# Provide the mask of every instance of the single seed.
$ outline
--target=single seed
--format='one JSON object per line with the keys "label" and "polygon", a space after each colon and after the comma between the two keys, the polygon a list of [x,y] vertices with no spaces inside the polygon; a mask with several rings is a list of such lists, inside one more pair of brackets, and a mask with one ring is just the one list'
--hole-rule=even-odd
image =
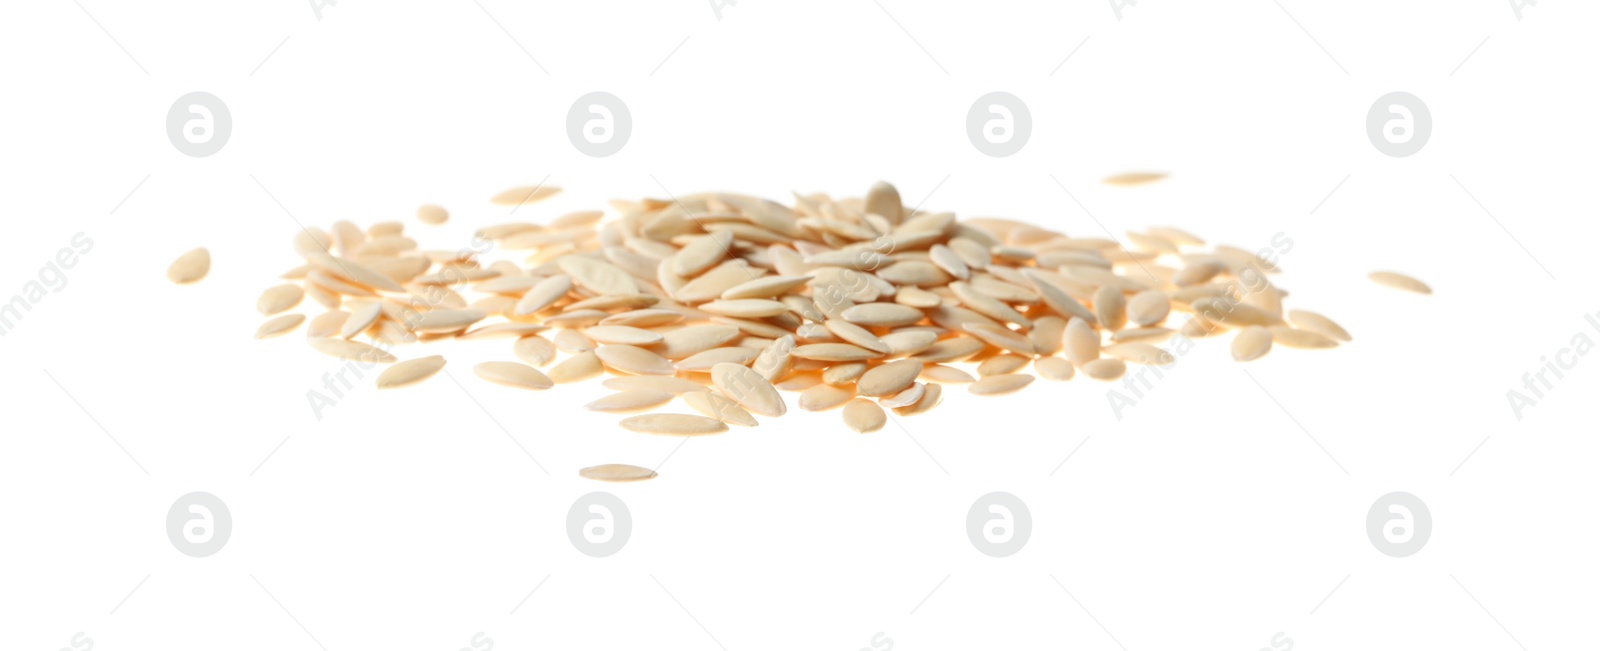
{"label": "single seed", "polygon": [[661,406],[672,400],[676,395],[669,392],[655,390],[640,389],[620,392],[606,396],[586,404],[585,408],[592,411],[622,413],[641,411]]}
{"label": "single seed", "polygon": [[539,185],[540,186],[528,186],[511,188],[493,196],[489,201],[497,205],[514,206],[526,203],[535,203],[561,192],[560,187]]}
{"label": "single seed", "polygon": [[968,386],[968,391],[975,395],[999,395],[1011,393],[1018,391],[1032,383],[1034,376],[1026,374],[1006,374],[986,377]]}
{"label": "single seed", "polygon": [[911,386],[896,394],[880,398],[879,405],[886,408],[903,408],[916,404],[924,394],[926,385],[914,382]]}
{"label": "single seed", "polygon": [[1003,354],[984,360],[977,368],[978,375],[983,378],[993,376],[1013,373],[1025,367],[1029,362],[1029,358],[1012,354]]}
{"label": "single seed", "polygon": [[282,315],[269,319],[260,326],[256,332],[255,338],[260,339],[278,336],[296,328],[305,320],[304,315],[295,313]]}
{"label": "single seed", "polygon": [[605,464],[579,469],[579,476],[588,479],[611,482],[631,482],[651,479],[657,476],[656,472],[647,468],[623,464]]}
{"label": "single seed", "polygon": [[434,375],[444,368],[446,361],[444,357],[439,355],[433,355],[399,362],[385,369],[376,379],[375,383],[378,389],[388,389],[406,387],[420,383]]}
{"label": "single seed", "polygon": [[172,283],[185,284],[196,282],[204,278],[210,270],[210,256],[208,250],[204,248],[196,248],[178,257],[169,267],[167,271],[167,277]]}
{"label": "single seed", "polygon": [[480,363],[474,367],[474,373],[484,380],[514,388],[538,390],[547,389],[554,385],[554,381],[543,373],[533,367],[515,362],[492,361]]}
{"label": "single seed", "polygon": [[602,374],[604,370],[602,363],[594,351],[588,351],[573,356],[559,363],[550,370],[548,376],[554,383],[563,384],[577,382],[593,378]]}
{"label": "single seed", "polygon": [[1110,286],[1101,286],[1095,292],[1092,300],[1095,315],[1100,325],[1107,330],[1119,330],[1127,321],[1125,296],[1120,289]]}
{"label": "single seed", "polygon": [[1059,357],[1042,357],[1033,361],[1035,370],[1046,379],[1056,381],[1064,381],[1071,380],[1075,374],[1074,366],[1066,359]]}
{"label": "single seed", "polygon": [[872,326],[891,327],[909,325],[921,321],[925,315],[921,310],[893,303],[867,303],[848,308],[842,311],[840,316],[845,320],[863,326]]}
{"label": "single seed", "polygon": [[677,362],[676,366],[679,371],[698,372],[708,373],[715,364],[722,363],[732,363],[742,365],[749,365],[762,352],[758,349],[737,346],[716,348],[698,353]]}
{"label": "single seed", "polygon": [[939,364],[926,364],[919,375],[920,379],[941,383],[970,383],[976,381],[973,376],[958,368]]}
{"label": "single seed", "polygon": [[1272,332],[1263,326],[1249,326],[1239,331],[1233,340],[1230,346],[1233,359],[1241,362],[1255,360],[1267,354],[1271,349],[1273,342]]}
{"label": "single seed", "polygon": [[1395,272],[1380,271],[1369,273],[1369,278],[1378,283],[1389,287],[1422,294],[1432,294],[1431,288],[1421,281],[1406,275]]}
{"label": "single seed", "polygon": [[619,376],[608,378],[602,381],[602,386],[618,391],[641,389],[658,390],[676,394],[682,394],[694,392],[708,392],[710,388],[701,384],[680,378],[660,376]]}
{"label": "single seed", "polygon": [[842,414],[843,420],[847,427],[859,433],[869,433],[877,431],[887,423],[887,415],[879,405],[869,400],[862,398],[854,398],[845,405]]}
{"label": "single seed", "polygon": [[1126,372],[1126,365],[1123,360],[1112,358],[1104,358],[1094,360],[1084,364],[1081,368],[1085,375],[1093,379],[1104,381],[1113,381],[1121,377]]}
{"label": "single seed", "polygon": [[926,412],[940,404],[942,395],[942,387],[938,384],[925,384],[922,396],[915,404],[904,407],[896,408],[895,412],[903,416],[910,416]]}
{"label": "single seed", "polygon": [[663,413],[656,413],[629,417],[619,422],[623,428],[640,433],[670,435],[704,435],[726,432],[728,428],[726,424],[717,419],[698,415]]}
{"label": "single seed", "polygon": [[625,373],[637,375],[673,375],[677,370],[671,362],[657,354],[648,350],[634,346],[621,344],[599,346],[594,353],[606,367]]}
{"label": "single seed", "polygon": [[292,284],[281,284],[265,290],[259,297],[256,305],[258,310],[261,314],[269,316],[292,308],[299,304],[304,296],[304,291],[300,286]]}
{"label": "single seed", "polygon": [[[1151,289],[1137,294],[1126,304],[1126,312],[1129,320],[1138,326],[1147,327],[1160,323],[1167,318],[1171,307],[1171,298],[1163,291]],[[1111,328],[1115,330],[1120,328]]]}
{"label": "single seed", "polygon": [[860,396],[877,397],[892,395],[908,388],[915,380],[922,370],[923,362],[913,359],[907,359],[887,363],[869,370],[861,376],[857,383],[857,391]]}
{"label": "single seed", "polygon": [[416,213],[418,220],[426,224],[433,225],[437,225],[444,224],[448,219],[448,212],[442,207],[432,204],[426,204],[419,207]]}
{"label": "single seed", "polygon": [[801,409],[808,411],[823,411],[832,409],[842,406],[856,396],[853,390],[825,384],[819,384],[803,391],[798,398],[798,404]]}
{"label": "single seed", "polygon": [[787,305],[779,301],[767,299],[734,299],[730,300],[716,300],[700,305],[699,309],[714,314],[739,318],[759,318],[776,316],[789,311]]}
{"label": "single seed", "polygon": [[1150,344],[1138,342],[1112,344],[1103,348],[1102,352],[1107,355],[1127,362],[1167,366],[1175,362],[1175,358],[1171,353]]}
{"label": "single seed", "polygon": [[807,344],[798,346],[792,351],[792,355],[799,358],[833,362],[869,360],[882,357],[883,353],[865,349],[855,345],[840,343],[821,343],[819,344]]}
{"label": "single seed", "polygon": [[604,344],[624,344],[640,346],[658,343],[663,340],[663,336],[659,333],[631,326],[609,325],[596,325],[584,329],[582,333],[594,341]]}

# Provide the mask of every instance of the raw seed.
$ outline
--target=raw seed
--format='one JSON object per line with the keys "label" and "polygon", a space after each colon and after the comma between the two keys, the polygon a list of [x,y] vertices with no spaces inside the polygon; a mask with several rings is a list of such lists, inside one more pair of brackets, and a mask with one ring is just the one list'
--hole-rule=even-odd
{"label": "raw seed", "polygon": [[1094,360],[1084,364],[1081,368],[1085,375],[1093,379],[1104,381],[1113,381],[1121,377],[1126,372],[1126,365],[1123,360],[1112,358],[1104,358]]}
{"label": "raw seed", "polygon": [[396,361],[395,356],[383,350],[364,343],[335,338],[308,338],[308,343],[314,350],[330,356],[352,361],[389,364]]}
{"label": "raw seed", "polygon": [[586,404],[585,408],[592,411],[622,413],[651,409],[665,404],[675,398],[675,394],[658,390],[638,389],[625,391],[609,395]]}
{"label": "raw seed", "polygon": [[657,476],[656,472],[647,468],[623,464],[604,464],[580,469],[579,473],[580,477],[601,481],[614,482],[631,482],[651,479]]}
{"label": "raw seed", "polygon": [[1299,330],[1286,326],[1274,326],[1269,329],[1273,343],[1291,348],[1312,349],[1335,348],[1339,344],[1333,339],[1309,330]]}
{"label": "raw seed", "polygon": [[260,326],[255,334],[255,338],[260,339],[281,335],[299,326],[305,319],[304,315],[295,313],[283,315],[269,319]]}
{"label": "raw seed", "polygon": [[712,366],[711,377],[714,386],[724,395],[745,409],[756,414],[772,417],[782,416],[786,411],[785,404],[775,388],[770,382],[750,368],[735,364],[723,363]]}
{"label": "raw seed", "polygon": [[888,408],[901,408],[913,405],[920,400],[925,391],[925,385],[922,383],[913,383],[910,387],[892,396],[883,397],[879,399],[880,406]]}
{"label": "raw seed", "polygon": [[481,379],[514,388],[541,390],[551,388],[554,384],[552,379],[531,366],[514,362],[491,361],[480,363],[474,367],[474,371]]}
{"label": "raw seed", "polygon": [[418,208],[416,215],[418,220],[426,224],[437,225],[445,223],[448,219],[448,212],[443,208],[439,206],[431,204],[427,204]]}
{"label": "raw seed", "polygon": [[859,433],[869,433],[877,431],[887,423],[887,416],[879,405],[869,400],[862,398],[854,398],[845,405],[842,414],[843,420],[847,427]]}
{"label": "raw seed", "polygon": [[619,344],[601,346],[594,350],[595,354],[605,366],[617,371],[637,375],[673,375],[677,370],[671,362],[655,353],[635,346]]}
{"label": "raw seed", "polygon": [[1262,357],[1271,350],[1273,339],[1271,331],[1262,326],[1250,326],[1241,330],[1235,337],[1230,346],[1233,359],[1237,361],[1251,361]]}
{"label": "raw seed", "polygon": [[548,376],[555,383],[562,384],[582,381],[596,377],[603,373],[603,366],[599,358],[592,350],[575,355],[559,363],[549,371]]}
{"label": "raw seed", "polygon": [[1380,271],[1368,274],[1370,279],[1380,284],[1390,287],[1422,294],[1432,294],[1431,288],[1421,281],[1406,275],[1394,272]]}
{"label": "raw seed", "polygon": [[210,258],[208,250],[204,248],[196,248],[177,258],[169,267],[167,271],[167,276],[170,281],[179,284],[186,284],[196,282],[204,278],[210,270]]}
{"label": "raw seed", "polygon": [[924,363],[913,359],[908,359],[887,363],[869,370],[857,381],[857,393],[869,397],[878,397],[892,395],[909,387],[921,372]]}
{"label": "raw seed", "polygon": [[820,384],[802,391],[798,399],[798,404],[801,409],[808,411],[823,411],[839,407],[850,401],[856,395],[851,390],[825,384]]}
{"label": "raw seed", "polygon": [[969,392],[975,395],[999,395],[1011,393],[1018,391],[1030,384],[1035,379],[1033,375],[1024,374],[1007,374],[988,377],[979,380],[968,387]]}
{"label": "raw seed", "polygon": [[1335,340],[1349,342],[1352,338],[1347,331],[1332,320],[1320,314],[1304,310],[1289,310],[1288,314],[1290,322],[1301,329],[1312,331]]}
{"label": "raw seed", "polygon": [[292,308],[299,304],[304,296],[304,291],[300,286],[292,284],[283,284],[265,290],[258,299],[257,304],[258,311],[269,316]]}
{"label": "raw seed", "polygon": [[438,355],[433,355],[399,362],[385,369],[376,379],[375,383],[378,389],[400,388],[417,384],[431,377],[443,369],[446,364],[445,357]]}
{"label": "raw seed", "polygon": [[684,392],[679,396],[689,406],[704,415],[721,421],[728,424],[746,427],[754,427],[759,425],[758,421],[746,410],[727,398],[717,393],[706,390]]}
{"label": "raw seed", "polygon": [[1075,370],[1072,364],[1065,359],[1058,357],[1042,357],[1034,361],[1034,367],[1040,376],[1050,380],[1059,381],[1071,380],[1075,374]]}
{"label": "raw seed", "polygon": [[622,420],[620,424],[623,428],[640,433],[670,435],[702,435],[726,432],[728,428],[726,424],[714,418],[703,416],[684,414],[657,413],[634,416]]}

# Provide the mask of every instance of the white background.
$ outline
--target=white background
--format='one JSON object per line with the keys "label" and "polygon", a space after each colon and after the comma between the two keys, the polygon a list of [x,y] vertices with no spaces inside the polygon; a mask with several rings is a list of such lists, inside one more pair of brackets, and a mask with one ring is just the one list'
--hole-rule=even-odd
{"label": "white background", "polygon": [[[0,447],[0,647],[56,650],[81,631],[99,649],[462,649],[481,631],[498,648],[860,649],[881,632],[896,648],[1261,649],[1280,631],[1299,649],[1556,649],[1588,643],[1597,597],[1593,396],[1600,383],[1600,357],[1587,356],[1518,421],[1504,395],[1581,332],[1600,340],[1582,316],[1600,310],[1594,290],[1597,11],[1592,3],[1544,2],[1516,14],[1504,1],[1144,3],[1115,12],[1103,2],[743,1],[717,16],[706,3],[341,2],[317,15],[304,3],[9,2],[0,21],[8,230],[0,242],[0,300],[8,300],[81,231],[95,246],[0,343],[4,421]],[[856,197],[881,177],[924,208],[1017,218],[1085,237],[1165,223],[1254,250],[1282,231],[1296,244],[1281,260],[1290,304],[1336,317],[1356,338],[1335,351],[1278,351],[1245,367],[1228,360],[1226,339],[1205,340],[1119,421],[1106,402],[1107,385],[1080,378],[985,400],[952,386],[941,408],[864,437],[842,428],[837,412],[804,413],[692,442],[630,434],[578,406],[604,392],[591,384],[529,394],[479,382],[471,365],[511,357],[507,341],[438,344],[453,374],[401,392],[360,389],[316,421],[304,395],[339,365],[292,336],[255,342],[255,295],[297,262],[288,245],[296,226],[403,219],[425,248],[461,247],[474,228],[507,219],[488,195],[546,179],[566,192],[517,216],[542,219],[620,199],[722,189],[786,198],[791,190]],[[569,144],[563,121],[573,98],[598,89],[621,96],[633,112],[634,136],[617,156],[589,159]],[[964,119],[975,97],[999,89],[1021,96],[1034,116],[1033,136],[1018,155],[990,159],[967,142]],[[234,117],[233,137],[216,156],[188,158],[166,141],[165,114],[176,97],[198,89],[222,97]],[[1028,503],[1035,530],[1022,552],[1000,560],[977,553],[964,531],[967,508],[989,491],[1009,491]],[[162,529],[172,500],[193,490],[217,494],[233,512],[233,537],[216,556],[179,555]],[[594,489],[622,497],[635,520],[631,542],[608,559],[580,555],[565,536],[567,507]],[[1395,89],[1421,96],[1435,120],[1430,142],[1407,159],[1380,155],[1364,133],[1368,106]],[[1367,508],[1391,490],[1417,494],[1435,519],[1429,544],[1407,559],[1380,555],[1364,531]],[[658,466],[659,479],[626,486],[580,480],[576,468],[609,461]],[[215,260],[205,282],[178,288],[163,277],[175,255],[203,244]],[[1384,289],[1363,278],[1376,268],[1402,269],[1434,285],[1430,298]],[[1097,182],[1130,168],[1172,171],[1169,181],[1130,190]],[[424,201],[452,209],[449,226],[424,227],[409,216]]]}

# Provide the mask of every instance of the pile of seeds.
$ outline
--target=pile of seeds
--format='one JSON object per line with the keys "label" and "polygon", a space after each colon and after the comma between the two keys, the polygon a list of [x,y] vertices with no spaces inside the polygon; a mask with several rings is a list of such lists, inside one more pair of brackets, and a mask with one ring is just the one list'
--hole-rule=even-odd
{"label": "pile of seeds", "polygon": [[[884,427],[890,410],[905,417],[938,407],[946,385],[965,385],[974,396],[1022,391],[1038,376],[1064,382],[1079,372],[1097,381],[1116,381],[1131,364],[1172,364],[1165,342],[1235,332],[1231,353],[1239,361],[1255,360],[1274,347],[1331,348],[1352,339],[1336,322],[1313,312],[1285,309],[1271,253],[1215,245],[1175,228],[1127,233],[1128,247],[1112,239],[1067,235],[1019,221],[990,218],[959,220],[952,213],[909,210],[893,186],[879,182],[861,199],[797,194],[792,206],[751,196],[719,193],[610,203],[619,217],[603,223],[603,211],[573,212],[548,221],[506,223],[480,229],[471,248],[423,251],[397,221],[361,228],[344,221],[296,234],[293,248],[305,261],[260,295],[256,307],[269,318],[256,336],[279,336],[306,321],[301,314],[284,314],[308,296],[327,310],[306,325],[310,348],[341,359],[391,364],[375,381],[387,390],[424,382],[447,364],[438,354],[399,361],[394,351],[420,340],[509,338],[513,360],[486,362],[473,369],[483,381],[531,391],[600,377],[615,393],[586,405],[591,410],[625,415],[620,426],[636,432],[673,435],[714,434],[786,413],[782,391],[798,392],[797,406],[810,411],[840,409],[846,427],[865,434]],[[579,471],[587,478],[616,481],[649,479],[654,471],[608,463]],[[509,189],[491,200],[504,206],[538,202],[560,191],[547,186]],[[202,251],[184,255],[169,275],[178,282],[197,281],[209,259]],[[1390,271],[1373,277],[1388,285],[1426,292],[1426,285]],[[431,204],[417,211],[423,224],[443,223],[447,211]],[[528,252],[523,262],[481,260],[489,250]],[[654,412],[677,399],[695,413]]]}

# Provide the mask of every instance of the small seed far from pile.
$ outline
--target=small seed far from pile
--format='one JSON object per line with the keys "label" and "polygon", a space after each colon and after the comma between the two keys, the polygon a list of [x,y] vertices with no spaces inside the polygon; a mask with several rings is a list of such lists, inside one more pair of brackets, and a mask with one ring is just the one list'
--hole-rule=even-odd
{"label": "small seed far from pile", "polygon": [[[595,380],[614,392],[585,404],[589,410],[616,414],[657,409],[621,420],[623,429],[665,435],[714,434],[787,414],[784,392],[796,392],[803,411],[839,410],[846,428],[866,434],[884,427],[888,408],[905,417],[925,413],[941,404],[944,384],[965,384],[973,397],[1019,392],[1037,377],[1068,383],[1078,374],[1107,383],[1123,377],[1130,363],[1170,365],[1190,340],[1233,330],[1232,353],[1237,361],[1255,360],[1272,349],[1335,348],[1352,337],[1328,316],[1285,307],[1272,251],[1208,244],[1189,232],[1165,226],[1129,232],[1124,240],[1061,233],[1025,222],[1001,218],[968,219],[906,207],[892,185],[879,182],[861,199],[798,193],[790,204],[724,192],[610,203],[618,218],[584,209],[541,220],[534,205],[561,191],[551,186],[519,186],[493,196],[490,203],[513,208],[506,222],[478,227],[475,235],[514,257],[487,261],[477,247],[432,249],[409,236],[399,220],[361,228],[342,220],[327,230],[305,227],[290,238],[296,259],[256,304],[270,319],[258,328],[257,338],[278,336],[306,323],[307,344],[322,354],[359,362],[390,364],[376,379],[381,389],[416,385],[444,368],[442,354],[396,362],[394,347],[448,339],[510,346],[517,362],[484,362],[473,369],[485,381],[528,390]],[[179,284],[202,280],[209,270],[209,252],[197,248],[172,262],[167,277]],[[579,476],[606,482],[654,478],[655,471],[623,463],[582,468]],[[1429,294],[1428,286],[1401,273],[1375,272],[1374,282]],[[417,209],[417,222],[436,226],[450,219],[445,209],[429,203]],[[1130,173],[1105,179],[1111,185],[1139,185],[1162,179],[1163,173]],[[289,311],[302,303],[327,309],[311,318]]]}

